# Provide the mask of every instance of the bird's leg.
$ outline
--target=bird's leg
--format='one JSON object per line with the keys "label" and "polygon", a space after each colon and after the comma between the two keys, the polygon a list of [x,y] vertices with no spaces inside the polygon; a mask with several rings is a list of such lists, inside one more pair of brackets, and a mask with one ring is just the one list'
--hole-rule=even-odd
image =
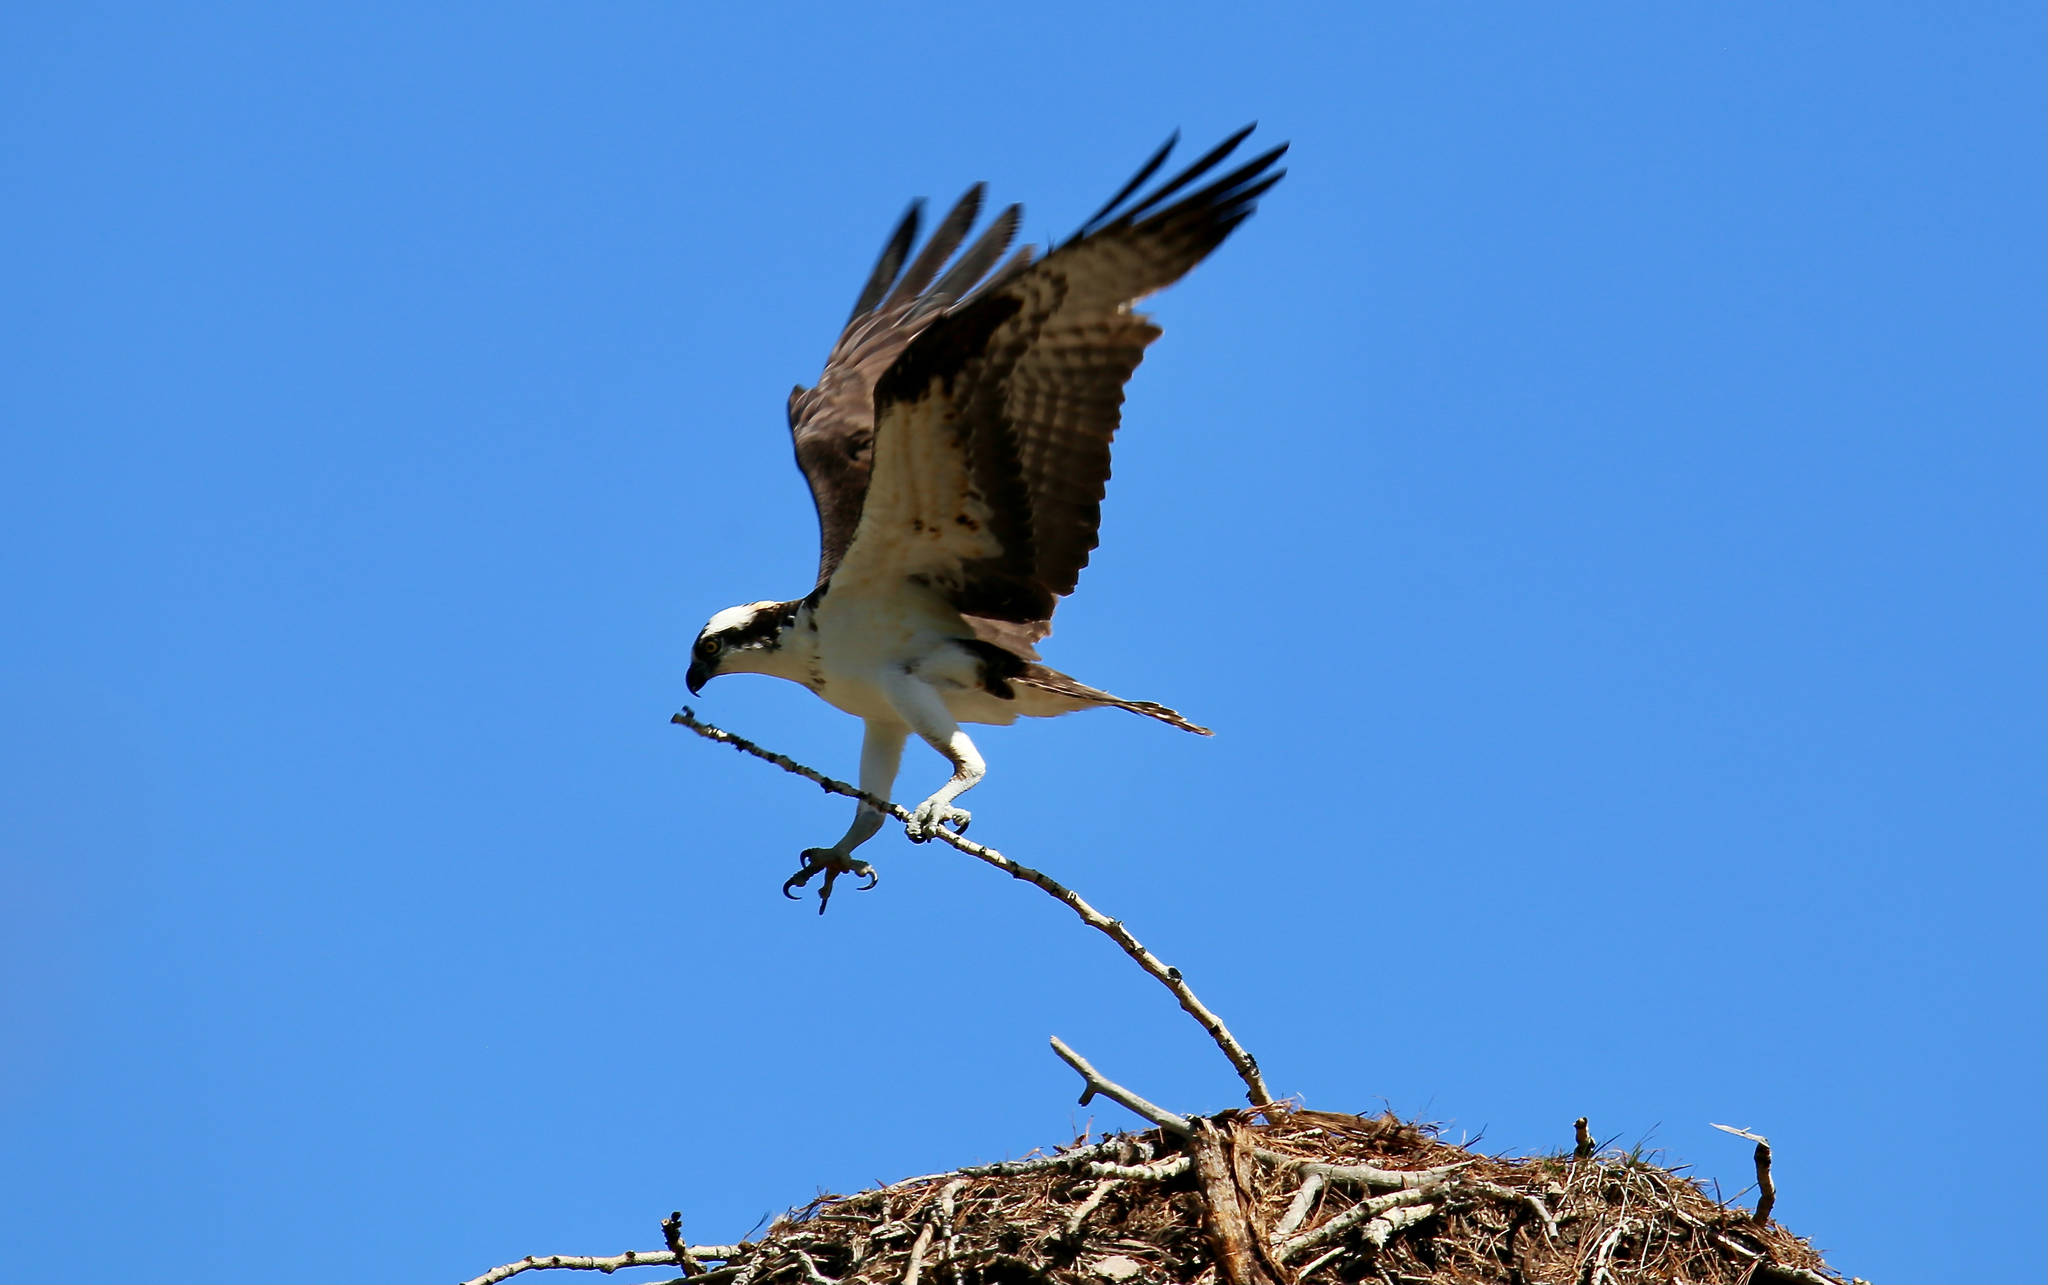
{"label": "bird's leg", "polygon": [[[861,890],[871,889],[878,878],[872,866],[851,856],[853,850],[880,830],[885,815],[865,802],[858,803],[855,818],[845,835],[831,847],[806,849],[802,854],[802,868],[783,885],[784,894],[795,900],[794,889],[803,887],[815,876],[823,872],[819,912],[823,914],[838,875],[848,873],[867,880]],[[866,721],[861,757],[859,784],[862,792],[886,800],[893,785],[909,730],[902,724]]]}
{"label": "bird's leg", "polygon": [[955,727],[945,738],[925,737],[927,741],[950,761],[954,769],[953,776],[937,791],[915,808],[907,827],[908,837],[914,842],[924,842],[933,837],[942,825],[950,826],[957,833],[965,834],[971,821],[971,813],[964,809],[952,806],[952,801],[979,782],[985,774],[985,764],[972,742],[964,732]]}
{"label": "bird's leg", "polygon": [[969,811],[952,806],[953,800],[979,782],[985,774],[985,764],[974,745],[954,720],[936,689],[907,673],[885,689],[897,711],[920,737],[948,759],[954,770],[950,780],[914,810],[906,828],[912,842],[927,842],[943,824],[950,826],[958,833],[964,833],[972,820]]}

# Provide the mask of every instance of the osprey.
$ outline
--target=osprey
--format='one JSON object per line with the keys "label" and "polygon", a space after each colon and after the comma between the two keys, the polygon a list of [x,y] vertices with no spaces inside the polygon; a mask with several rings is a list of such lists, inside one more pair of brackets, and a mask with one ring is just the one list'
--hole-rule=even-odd
{"label": "osprey", "polygon": [[[720,673],[755,672],[793,680],[866,723],[858,780],[864,793],[887,799],[911,733],[948,759],[952,777],[913,810],[907,835],[923,843],[945,825],[964,833],[971,816],[954,801],[985,776],[984,761],[960,723],[1001,724],[1109,705],[1207,736],[1208,731],[1159,703],[1121,699],[1041,664],[1035,646],[1049,634],[1057,599],[1072,592],[1094,546],[1125,383],[1160,330],[1130,305],[1178,280],[1241,224],[1284,171],[1272,169],[1285,144],[1219,175],[1213,173],[1252,130],[1248,126],[1137,201],[1130,200],[1161,167],[1177,140],[1171,139],[1071,238],[1039,257],[1028,244],[1004,260],[1022,210],[1012,204],[947,268],[978,216],[984,187],[970,187],[912,260],[921,207],[914,203],[885,246],[814,388],[794,387],[787,405],[796,459],[814,498],[822,542],[816,585],[800,599],[749,603],[715,613],[695,641],[686,680],[693,695]],[[873,887],[874,870],[851,854],[880,828],[883,814],[862,803],[848,831],[831,847],[807,849],[785,895],[822,871],[821,914],[837,875],[853,872]]]}

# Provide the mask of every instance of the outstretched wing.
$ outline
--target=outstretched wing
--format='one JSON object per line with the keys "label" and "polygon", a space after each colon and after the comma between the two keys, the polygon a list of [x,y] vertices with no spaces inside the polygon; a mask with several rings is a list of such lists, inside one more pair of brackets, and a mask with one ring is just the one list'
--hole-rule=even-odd
{"label": "outstretched wing", "polygon": [[[1094,547],[1124,386],[1159,330],[1130,304],[1178,280],[1252,214],[1257,199],[1285,173],[1274,168],[1284,144],[1217,176],[1212,173],[1250,132],[1249,126],[1131,205],[1124,204],[1163,163],[1172,140],[1072,239],[1037,261],[1013,263],[973,294],[925,321],[877,380],[871,480],[833,585],[876,585],[910,577],[939,590],[989,640],[1026,656],[1048,631],[1057,598],[1071,592]],[[1169,205],[1166,201],[1199,181],[1203,185]]]}
{"label": "outstretched wing", "polygon": [[811,489],[820,524],[819,584],[831,576],[852,538],[868,487],[874,435],[874,386],[918,334],[964,296],[994,267],[1013,238],[1022,211],[1014,205],[1003,211],[942,278],[938,270],[961,244],[980,210],[984,187],[978,184],[965,192],[906,270],[904,264],[916,239],[922,203],[912,204],[882,252],[815,387],[792,389],[787,410],[797,462]]}

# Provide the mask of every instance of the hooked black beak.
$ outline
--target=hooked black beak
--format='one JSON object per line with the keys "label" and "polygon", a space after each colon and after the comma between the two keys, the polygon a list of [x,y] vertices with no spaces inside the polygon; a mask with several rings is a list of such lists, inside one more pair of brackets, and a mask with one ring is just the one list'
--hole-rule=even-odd
{"label": "hooked black beak", "polygon": [[686,683],[693,696],[700,694],[702,686],[715,676],[715,671],[707,668],[700,661],[693,659],[687,671]]}

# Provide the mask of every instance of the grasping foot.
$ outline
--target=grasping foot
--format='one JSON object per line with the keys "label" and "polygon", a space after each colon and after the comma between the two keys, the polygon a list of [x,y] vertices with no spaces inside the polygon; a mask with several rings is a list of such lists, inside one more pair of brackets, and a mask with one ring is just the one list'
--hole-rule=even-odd
{"label": "grasping foot", "polygon": [[925,843],[934,837],[942,826],[948,826],[957,834],[965,834],[971,822],[971,812],[929,798],[913,812],[906,826],[907,836],[913,843]]}
{"label": "grasping foot", "polygon": [[872,866],[834,848],[810,848],[801,853],[803,865],[782,887],[783,894],[793,900],[801,900],[793,890],[806,886],[811,879],[822,872],[825,876],[820,892],[819,915],[824,913],[837,878],[842,874],[852,874],[867,881],[857,886],[862,892],[876,887],[878,875]]}

